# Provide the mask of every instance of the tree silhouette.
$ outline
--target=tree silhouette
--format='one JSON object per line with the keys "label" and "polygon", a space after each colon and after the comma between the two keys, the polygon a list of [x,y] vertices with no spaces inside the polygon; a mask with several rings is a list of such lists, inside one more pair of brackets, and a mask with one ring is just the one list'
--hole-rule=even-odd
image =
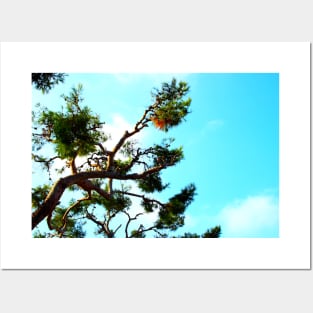
{"label": "tree silhouette", "polygon": [[41,90],[44,94],[49,92],[53,87],[59,83],[63,83],[66,75],[63,73],[32,73],[32,83],[35,87],[37,89]]}
{"label": "tree silhouette", "polygon": [[[55,160],[60,159],[63,165],[57,169],[60,178],[50,184],[33,187],[32,192],[32,226],[33,230],[46,219],[50,232],[41,234],[39,228],[34,237],[84,237],[86,233],[85,226],[87,222],[95,225],[97,235],[110,238],[123,236],[127,238],[144,238],[150,231],[156,237],[167,237],[184,225],[185,211],[193,200],[196,193],[196,186],[191,183],[165,202],[160,201],[153,195],[166,189],[169,185],[163,183],[161,176],[162,171],[179,163],[183,158],[183,147],[173,148],[174,139],[165,139],[160,143],[146,148],[139,146],[132,137],[152,125],[159,131],[167,132],[181,123],[190,112],[191,99],[186,97],[189,90],[188,83],[172,79],[171,83],[162,83],[161,88],[152,90],[152,104],[147,107],[131,131],[126,131],[111,150],[106,148],[107,135],[103,131],[103,123],[99,116],[82,104],[82,85],[73,88],[68,96],[62,95],[65,105],[58,113],[38,105],[33,113],[33,147],[32,158],[34,162],[40,163],[50,176]],[[47,92],[57,83],[64,81],[64,74],[47,74],[39,73],[32,76],[35,88]],[[200,238],[218,238],[222,229],[218,226],[201,235],[187,233],[179,237]],[[156,220],[149,225],[140,224],[140,218],[153,212]],[[66,205],[60,203],[65,190],[72,192],[73,199]],[[131,208],[135,198],[140,205],[140,211],[133,213]],[[53,147],[55,155],[45,156],[47,145]],[[129,186],[126,182],[133,182]]]}

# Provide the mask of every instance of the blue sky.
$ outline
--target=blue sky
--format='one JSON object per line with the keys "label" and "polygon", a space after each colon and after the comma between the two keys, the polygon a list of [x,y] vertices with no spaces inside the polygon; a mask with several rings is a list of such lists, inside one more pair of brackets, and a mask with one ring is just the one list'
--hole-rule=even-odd
{"label": "blue sky", "polygon": [[[139,135],[138,139],[144,146],[160,142],[163,137],[174,137],[176,146],[183,145],[185,158],[176,167],[165,170],[162,176],[165,182],[170,182],[170,188],[158,196],[160,200],[166,200],[191,182],[195,183],[197,190],[197,196],[186,212],[185,226],[181,231],[187,231],[201,233],[211,226],[222,225],[222,237],[234,237],[238,238],[251,237],[279,237],[279,212],[278,208],[279,168],[279,75],[275,73],[246,73],[230,74],[226,73],[176,74],[77,74],[73,73],[66,77],[65,83],[57,86],[47,95],[42,95],[39,91],[33,90],[33,104],[39,102],[54,110],[59,110],[64,102],[59,95],[68,93],[71,88],[82,82],[84,89],[83,96],[84,104],[100,115],[101,119],[106,122],[105,129],[112,135],[112,145],[125,130],[131,128],[141,116],[144,110],[151,102],[151,91],[153,87],[159,87],[162,81],[170,81],[173,76],[190,84],[191,112],[184,123],[166,133],[158,131],[152,127],[145,129],[145,133]],[[44,182],[42,175],[33,174],[33,182]]]}

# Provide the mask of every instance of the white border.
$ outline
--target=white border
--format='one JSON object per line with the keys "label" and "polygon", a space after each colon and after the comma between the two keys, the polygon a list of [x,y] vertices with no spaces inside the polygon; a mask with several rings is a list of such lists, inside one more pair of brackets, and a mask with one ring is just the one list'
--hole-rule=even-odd
{"label": "white border", "polygon": [[[310,43],[1,43],[1,267],[7,269],[167,269],[310,269]],[[30,72],[151,72],[155,73],[174,72],[278,72],[280,76],[280,188],[279,196],[280,206],[280,238],[274,239],[117,239],[112,240],[104,239],[32,239],[30,229],[30,191],[31,187],[30,166],[30,105],[31,101]]]}

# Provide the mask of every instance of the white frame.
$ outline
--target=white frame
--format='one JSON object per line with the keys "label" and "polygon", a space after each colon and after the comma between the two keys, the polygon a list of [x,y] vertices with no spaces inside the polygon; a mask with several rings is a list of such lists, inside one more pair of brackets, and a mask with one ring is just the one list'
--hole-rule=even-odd
{"label": "white frame", "polygon": [[[5,269],[310,269],[310,43],[302,43],[1,43],[1,267]],[[280,136],[279,140],[280,166],[279,204],[280,208],[280,238],[226,239],[74,239],[32,239],[30,228],[31,222],[30,214],[31,166],[30,157],[31,101],[30,72],[77,72],[140,73],[144,72],[159,73],[172,72],[176,73],[209,72],[275,72],[280,74]]]}

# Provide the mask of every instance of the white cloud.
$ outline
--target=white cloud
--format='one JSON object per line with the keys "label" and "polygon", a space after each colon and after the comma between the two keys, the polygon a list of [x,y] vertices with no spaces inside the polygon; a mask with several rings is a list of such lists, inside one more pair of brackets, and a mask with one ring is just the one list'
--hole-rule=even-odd
{"label": "white cloud", "polygon": [[249,238],[247,237],[255,238],[278,237],[278,232],[279,214],[277,197],[273,195],[273,191],[247,197],[243,199],[233,201],[221,208],[221,209],[216,215],[211,215],[210,212],[213,208],[210,206],[203,207],[200,214],[187,213],[185,219],[185,227],[182,231],[191,232],[202,233],[212,226],[220,225],[222,229],[222,237],[227,238]]}
{"label": "white cloud", "polygon": [[132,84],[138,82],[138,80],[140,77],[141,76],[129,73],[116,73],[118,74],[113,74],[114,78],[121,84],[123,85],[127,85]]}
{"label": "white cloud", "polygon": [[[134,125],[133,125],[129,122],[121,115],[115,112],[112,116],[111,122],[108,123],[103,125],[103,130],[106,134],[110,136],[110,137],[104,144],[105,147],[109,150],[113,148],[124,134],[126,130],[130,132],[134,129]],[[129,139],[135,139],[138,143],[142,142],[143,139],[145,135],[144,132],[146,130],[142,130],[142,131],[136,134]]]}
{"label": "white cloud", "polygon": [[222,227],[223,237],[269,237],[278,235],[278,201],[272,195],[259,195],[255,196],[250,196],[242,200],[237,200],[223,208],[220,213],[216,218],[216,220]]}
{"label": "white cloud", "polygon": [[130,131],[132,127],[132,126],[124,117],[119,114],[113,114],[112,118],[112,122],[103,125],[103,130],[106,134],[110,136],[110,138],[105,142],[105,146],[109,149],[112,149],[123,135],[124,134],[126,130]]}
{"label": "white cloud", "polygon": [[209,120],[206,125],[205,128],[206,130],[210,130],[215,129],[224,125],[224,121],[220,119],[212,119],[214,120]]}

